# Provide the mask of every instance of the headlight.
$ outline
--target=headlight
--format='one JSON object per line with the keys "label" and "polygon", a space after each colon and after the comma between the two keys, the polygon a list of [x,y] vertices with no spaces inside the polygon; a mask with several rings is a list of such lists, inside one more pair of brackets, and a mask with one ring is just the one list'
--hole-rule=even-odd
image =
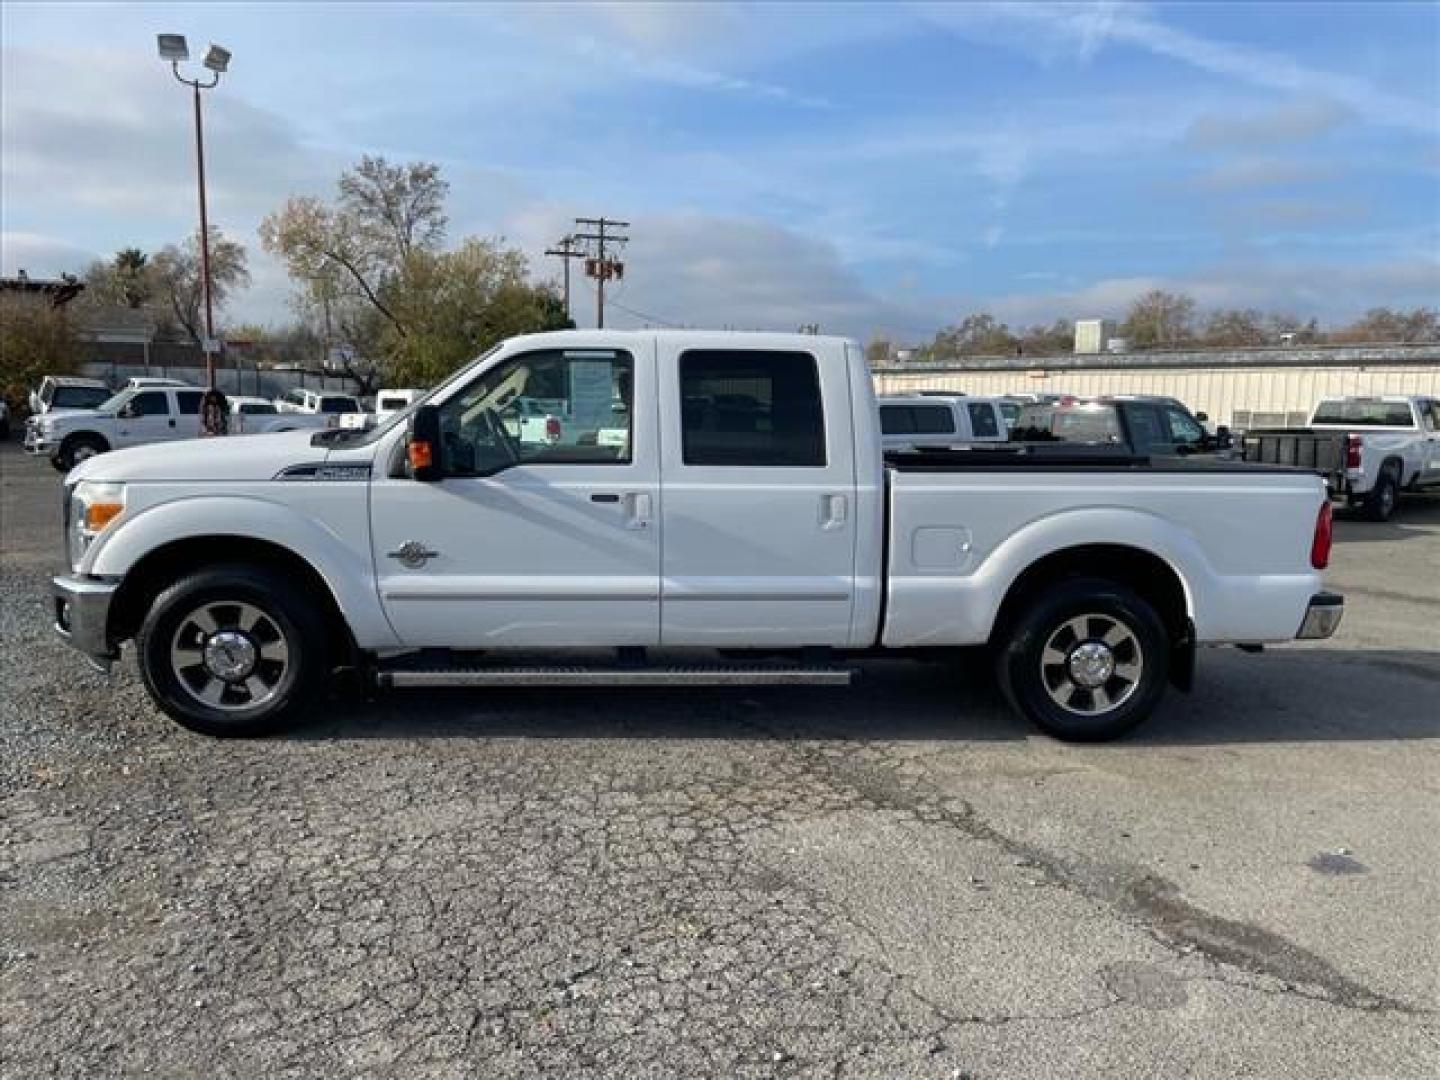
{"label": "headlight", "polygon": [[76,484],[69,498],[67,516],[68,557],[73,570],[78,570],[80,562],[91,543],[106,527],[124,512],[124,485],[120,483],[82,481]]}

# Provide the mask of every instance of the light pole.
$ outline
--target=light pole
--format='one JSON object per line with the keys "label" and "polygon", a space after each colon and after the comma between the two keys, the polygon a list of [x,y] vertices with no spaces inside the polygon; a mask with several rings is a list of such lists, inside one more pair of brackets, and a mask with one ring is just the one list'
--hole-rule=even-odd
{"label": "light pole", "polygon": [[[193,93],[200,230],[201,277],[205,316],[205,337],[203,348],[206,358],[207,384],[210,391],[215,391],[215,353],[218,347],[214,332],[212,294],[210,270],[201,97],[201,91],[214,88],[228,67],[231,54],[226,48],[211,44],[202,63],[212,74],[208,81],[181,76],[178,63],[190,59],[185,36],[177,34],[159,34],[157,38],[158,51],[162,60],[169,61],[176,80],[192,88]],[[207,415],[206,428],[211,426]]]}

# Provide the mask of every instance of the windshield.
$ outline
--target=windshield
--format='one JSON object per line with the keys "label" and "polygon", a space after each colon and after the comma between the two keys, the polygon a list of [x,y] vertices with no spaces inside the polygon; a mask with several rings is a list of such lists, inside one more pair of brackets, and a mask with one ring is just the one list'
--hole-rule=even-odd
{"label": "windshield", "polygon": [[406,424],[416,408],[429,403],[456,383],[468,380],[476,369],[492,357],[503,346],[503,341],[493,346],[474,361],[457,370],[446,380],[427,392],[422,393],[405,408],[384,418],[374,427],[367,429],[339,429],[332,437],[331,444],[342,443],[348,446],[368,445],[384,437],[398,426]]}
{"label": "windshield", "polygon": [[48,397],[47,405],[52,408],[90,409],[101,405],[109,395],[109,391],[102,387],[72,386],[57,386]]}
{"label": "windshield", "polygon": [[134,388],[127,388],[104,400],[96,407],[102,411],[111,412],[118,412],[122,406],[137,394],[138,390]]}
{"label": "windshield", "polygon": [[1317,409],[1312,422],[1316,424],[1345,424],[1361,426],[1379,426],[1414,427],[1414,422],[1409,403],[1404,401],[1392,402],[1375,399],[1336,399],[1322,402]]}

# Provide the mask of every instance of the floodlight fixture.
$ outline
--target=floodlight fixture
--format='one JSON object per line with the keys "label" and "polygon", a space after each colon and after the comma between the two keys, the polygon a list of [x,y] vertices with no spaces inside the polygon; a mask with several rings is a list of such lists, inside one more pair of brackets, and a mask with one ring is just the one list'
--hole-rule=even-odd
{"label": "floodlight fixture", "polygon": [[209,48],[203,62],[205,67],[219,74],[226,72],[232,53],[227,49],[212,43]]}
{"label": "floodlight fixture", "polygon": [[189,54],[186,38],[179,34],[158,34],[157,39],[158,52],[161,59],[173,62],[188,60]]}

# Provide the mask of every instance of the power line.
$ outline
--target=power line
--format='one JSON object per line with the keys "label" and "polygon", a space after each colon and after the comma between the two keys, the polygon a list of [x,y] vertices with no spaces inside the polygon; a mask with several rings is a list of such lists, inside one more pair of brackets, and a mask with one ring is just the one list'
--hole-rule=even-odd
{"label": "power line", "polygon": [[[607,243],[618,246],[628,242],[629,238],[612,230],[628,228],[629,222],[602,218],[575,218],[576,226],[592,226],[596,231],[574,233],[572,239],[592,244],[593,255],[587,254],[585,265],[585,273],[597,281],[597,328],[604,328],[605,284],[607,280],[623,280],[625,265],[623,261],[607,255],[606,247]],[[607,227],[612,231],[607,234]]]}
{"label": "power line", "polygon": [[612,297],[610,301],[611,306],[637,318],[669,328],[681,329],[682,325],[627,306],[620,303]]}

